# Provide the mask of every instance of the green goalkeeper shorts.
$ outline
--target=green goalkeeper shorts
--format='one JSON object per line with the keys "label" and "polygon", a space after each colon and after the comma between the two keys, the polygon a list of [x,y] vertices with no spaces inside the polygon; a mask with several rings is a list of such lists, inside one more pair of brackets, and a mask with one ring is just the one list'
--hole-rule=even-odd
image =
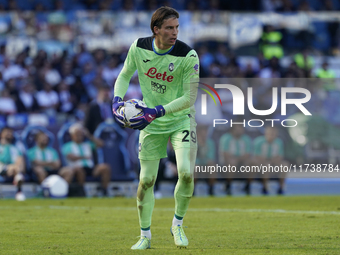
{"label": "green goalkeeper shorts", "polygon": [[167,157],[167,146],[169,139],[175,151],[180,148],[189,148],[197,150],[196,124],[194,121],[188,121],[188,124],[184,126],[184,127],[170,133],[154,134],[149,133],[143,130],[140,132],[139,139],[139,159],[144,160],[155,160]]}

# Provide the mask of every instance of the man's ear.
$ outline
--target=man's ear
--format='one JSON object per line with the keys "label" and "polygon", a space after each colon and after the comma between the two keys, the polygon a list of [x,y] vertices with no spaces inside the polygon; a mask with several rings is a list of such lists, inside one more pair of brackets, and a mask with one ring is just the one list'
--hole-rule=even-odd
{"label": "man's ear", "polygon": [[156,26],[154,26],[154,33],[157,35],[159,31],[159,28]]}

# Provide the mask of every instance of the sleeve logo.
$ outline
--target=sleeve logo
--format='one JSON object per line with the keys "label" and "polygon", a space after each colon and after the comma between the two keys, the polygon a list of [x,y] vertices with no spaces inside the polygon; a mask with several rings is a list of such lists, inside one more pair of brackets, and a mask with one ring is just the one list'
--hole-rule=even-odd
{"label": "sleeve logo", "polygon": [[199,68],[199,65],[197,64],[192,68],[197,72]]}

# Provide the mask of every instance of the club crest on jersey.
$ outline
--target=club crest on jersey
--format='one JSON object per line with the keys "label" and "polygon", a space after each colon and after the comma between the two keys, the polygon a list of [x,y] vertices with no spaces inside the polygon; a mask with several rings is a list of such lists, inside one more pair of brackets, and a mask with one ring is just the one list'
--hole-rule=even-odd
{"label": "club crest on jersey", "polygon": [[192,68],[197,72],[199,68],[199,65],[197,64]]}
{"label": "club crest on jersey", "polygon": [[169,70],[171,73],[174,69],[174,65],[175,64],[171,63],[169,65]]}

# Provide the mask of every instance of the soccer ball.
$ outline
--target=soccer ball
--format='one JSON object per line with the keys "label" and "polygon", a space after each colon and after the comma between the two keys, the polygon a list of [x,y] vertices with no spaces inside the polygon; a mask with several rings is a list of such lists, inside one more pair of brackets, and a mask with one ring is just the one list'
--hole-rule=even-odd
{"label": "soccer ball", "polygon": [[142,101],[138,99],[129,99],[131,100],[126,101],[124,105],[125,106],[120,107],[119,110],[118,110],[121,115],[124,116],[124,121],[127,125],[129,128],[130,124],[131,124],[130,119],[135,117],[142,116],[143,114],[142,110],[138,108],[135,107],[137,104],[142,106],[147,107],[145,103]]}
{"label": "soccer ball", "polygon": [[43,181],[41,185],[43,190],[43,195],[46,197],[59,198],[63,198],[67,196],[68,192],[68,184],[63,178],[58,175],[50,175]]}

